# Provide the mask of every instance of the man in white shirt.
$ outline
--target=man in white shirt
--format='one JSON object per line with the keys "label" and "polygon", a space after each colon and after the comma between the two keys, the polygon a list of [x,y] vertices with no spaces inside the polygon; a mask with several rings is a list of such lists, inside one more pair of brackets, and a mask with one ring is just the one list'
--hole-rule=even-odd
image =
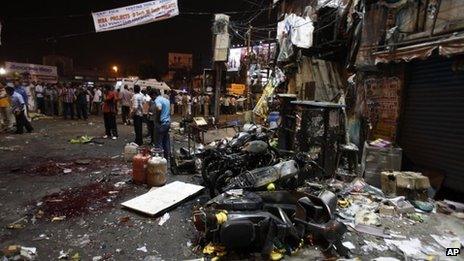
{"label": "man in white shirt", "polygon": [[45,90],[43,86],[45,85],[42,83],[37,83],[37,85],[35,87],[35,91],[37,103],[37,108],[39,113],[44,114],[45,112],[44,92]]}
{"label": "man in white shirt", "polygon": [[228,96],[227,95],[224,99],[224,106],[225,114],[230,114],[229,106],[230,104],[230,97]]}
{"label": "man in white shirt", "polygon": [[140,92],[140,86],[136,85],[134,87],[134,95],[132,96],[131,109],[131,114],[133,118],[134,124],[135,139],[135,143],[139,145],[143,145],[143,104],[145,103],[145,99],[144,95]]}
{"label": "man in white shirt", "polygon": [[96,87],[94,90],[94,94],[92,103],[93,105],[93,111],[95,115],[100,115],[101,108],[102,96],[102,92],[99,87]]}

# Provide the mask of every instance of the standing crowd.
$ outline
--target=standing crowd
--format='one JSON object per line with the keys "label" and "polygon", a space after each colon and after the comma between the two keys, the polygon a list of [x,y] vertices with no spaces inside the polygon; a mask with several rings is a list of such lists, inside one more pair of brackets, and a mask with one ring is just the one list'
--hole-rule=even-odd
{"label": "standing crowd", "polygon": [[[148,144],[163,149],[166,158],[169,159],[170,149],[169,132],[172,114],[177,113],[185,117],[192,116],[196,117],[201,116],[209,117],[212,111],[212,97],[208,94],[195,94],[191,95],[182,91],[172,90],[168,92],[153,88],[149,86],[143,89],[136,84],[132,89],[126,85],[116,90],[112,85],[96,86],[87,86],[77,83],[52,83],[21,81],[12,81],[8,82],[2,81],[0,85],[0,121],[2,130],[12,130],[16,123],[16,133],[32,132],[33,128],[30,122],[29,112],[36,112],[50,116],[61,116],[65,119],[78,120],[87,120],[89,115],[103,115],[105,130],[104,138],[118,139],[118,131],[116,119],[120,113],[123,125],[133,125],[135,134],[135,144],[144,145],[144,137],[149,139]],[[241,96],[225,95],[220,98],[221,114],[234,114],[244,109],[244,100]],[[144,126],[146,126],[146,136],[144,136]]]}
{"label": "standing crowd", "polygon": [[208,94],[197,94],[191,95],[185,92],[179,91],[178,92],[174,91],[175,92],[171,92],[170,98],[171,108],[172,113],[176,113],[181,114],[184,118],[191,115],[195,117],[202,116],[208,117],[211,113],[213,109],[212,106],[212,97]]}

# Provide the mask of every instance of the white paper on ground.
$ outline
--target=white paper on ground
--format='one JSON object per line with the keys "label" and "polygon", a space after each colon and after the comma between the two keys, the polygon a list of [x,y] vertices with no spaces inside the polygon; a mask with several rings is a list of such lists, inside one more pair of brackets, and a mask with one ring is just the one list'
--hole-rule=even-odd
{"label": "white paper on ground", "polygon": [[350,250],[354,250],[355,248],[355,246],[353,245],[354,244],[348,241],[347,241],[342,243],[343,245],[344,246]]}
{"label": "white paper on ground", "polygon": [[162,212],[167,209],[172,207],[178,204],[182,201],[189,197],[195,195],[205,188],[202,186],[186,183],[178,181],[175,181],[157,189],[148,192],[144,194],[122,203],[123,206],[134,210],[139,211],[148,215],[153,216]]}
{"label": "white paper on ground", "polygon": [[432,234],[431,237],[441,246],[446,249],[449,248],[461,248],[461,243],[459,238],[457,237],[440,236]]}
{"label": "white paper on ground", "polygon": [[146,247],[147,246],[145,246],[137,248],[137,251],[139,251],[147,253],[148,251]]}
{"label": "white paper on ground", "polygon": [[389,245],[393,245],[395,246],[408,256],[410,256],[421,255],[422,253],[421,249],[422,247],[421,241],[417,238],[413,238],[409,240],[396,240],[384,239],[388,246]]}
{"label": "white paper on ground", "polygon": [[158,225],[162,226],[170,217],[169,213],[165,213],[160,219]]}

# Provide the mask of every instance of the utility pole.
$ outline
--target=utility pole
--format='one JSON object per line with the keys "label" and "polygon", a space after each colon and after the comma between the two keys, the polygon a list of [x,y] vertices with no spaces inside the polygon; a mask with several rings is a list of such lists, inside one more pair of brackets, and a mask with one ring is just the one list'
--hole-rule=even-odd
{"label": "utility pole", "polygon": [[215,72],[215,80],[214,103],[214,109],[213,114],[217,121],[220,113],[219,110],[219,104],[222,86],[223,72],[228,56],[229,40],[228,28],[229,26],[229,16],[224,14],[215,14],[214,24],[212,28],[213,32],[213,68]]}
{"label": "utility pole", "polygon": [[[250,67],[252,54],[251,45],[251,37],[252,27],[250,23],[247,32],[247,58],[248,56],[247,63],[247,74],[248,72]],[[251,87],[253,83],[254,82],[249,82],[252,83],[248,86],[247,91],[247,104],[248,104],[247,108],[248,110],[252,109],[251,92]]]}

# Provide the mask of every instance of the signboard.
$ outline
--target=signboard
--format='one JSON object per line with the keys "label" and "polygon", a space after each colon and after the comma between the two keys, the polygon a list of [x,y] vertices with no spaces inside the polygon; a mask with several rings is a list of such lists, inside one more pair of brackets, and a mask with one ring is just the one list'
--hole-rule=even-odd
{"label": "signboard", "polygon": [[398,77],[395,76],[391,77],[369,78],[364,81],[365,88],[367,95],[368,116],[372,125],[372,139],[382,138],[394,142],[396,137],[396,133],[399,113],[400,103],[401,79]]}
{"label": "signboard", "polygon": [[228,92],[231,94],[242,95],[245,93],[245,85],[243,84],[238,84],[232,83],[234,84],[231,84],[229,90],[228,88]]}
{"label": "signboard", "polygon": [[20,74],[24,77],[29,79],[33,81],[41,81],[53,83],[57,82],[58,78],[57,67],[53,66],[42,65],[25,63],[9,62],[5,62],[5,68],[8,73],[15,73]]}
{"label": "signboard", "polygon": [[149,23],[166,19],[179,15],[177,0],[156,0],[154,1],[147,2],[119,8],[92,13],[96,32],[100,32],[121,29],[125,28]]}
{"label": "signboard", "polygon": [[228,62],[227,67],[228,67],[228,71],[238,71],[240,67],[241,60],[241,56],[242,48],[231,48],[229,52]]}
{"label": "signboard", "polygon": [[[250,50],[253,54],[256,59],[254,61],[262,67],[266,67],[275,57],[277,52],[276,43],[265,43],[257,45],[251,47]],[[230,48],[227,66],[228,71],[238,71],[240,68],[241,62],[247,55],[248,47],[242,47],[240,48]]]}
{"label": "signboard", "polygon": [[169,69],[184,69],[191,70],[193,66],[193,56],[192,54],[182,53],[169,53],[168,56],[168,61]]}

